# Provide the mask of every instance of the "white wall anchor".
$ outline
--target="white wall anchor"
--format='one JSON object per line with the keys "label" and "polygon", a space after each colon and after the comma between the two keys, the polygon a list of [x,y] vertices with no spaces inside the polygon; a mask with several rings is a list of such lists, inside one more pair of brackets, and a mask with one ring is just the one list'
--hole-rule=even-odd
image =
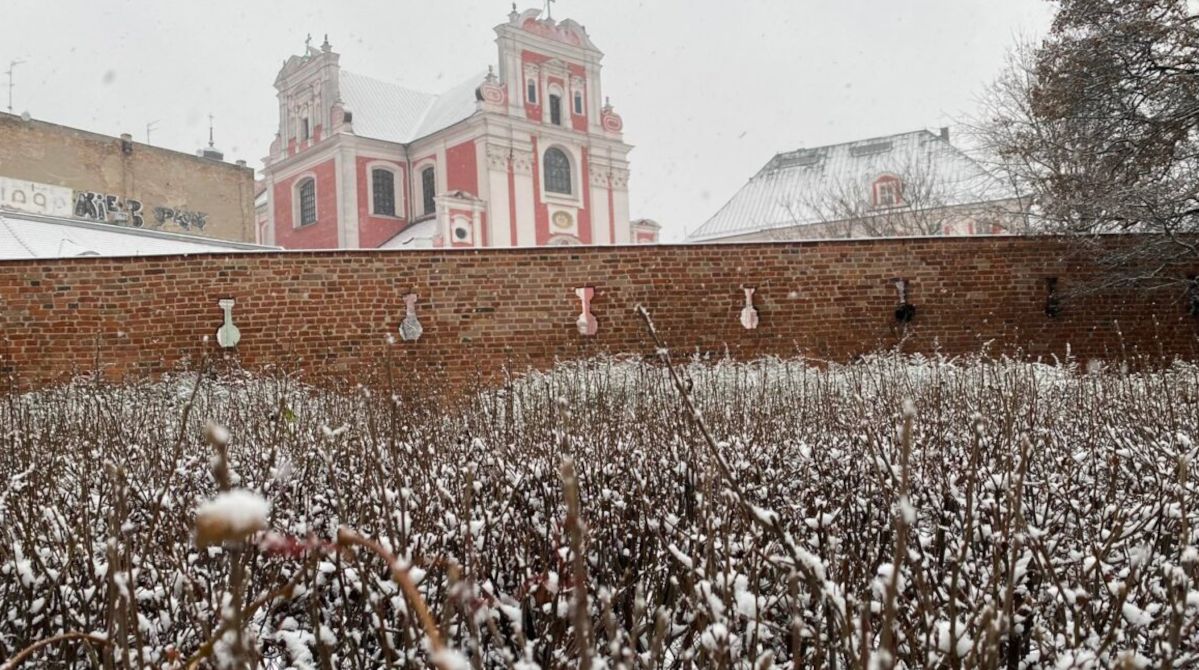
{"label": "white wall anchor", "polygon": [[740,313],[740,321],[742,326],[746,329],[756,329],[759,323],[759,317],[758,312],[753,305],[753,296],[756,290],[755,288],[743,288],[745,296],[745,305]]}
{"label": "white wall anchor", "polygon": [[406,314],[399,327],[400,336],[403,341],[415,341],[419,339],[423,333],[423,327],[416,315],[416,304],[418,297],[416,294],[408,294],[403,297],[406,308]]}
{"label": "white wall anchor", "polygon": [[217,332],[217,340],[219,345],[224,348],[231,348],[236,346],[240,339],[240,330],[233,324],[232,309],[235,303],[234,299],[221,299],[217,303],[224,313],[224,322]]}

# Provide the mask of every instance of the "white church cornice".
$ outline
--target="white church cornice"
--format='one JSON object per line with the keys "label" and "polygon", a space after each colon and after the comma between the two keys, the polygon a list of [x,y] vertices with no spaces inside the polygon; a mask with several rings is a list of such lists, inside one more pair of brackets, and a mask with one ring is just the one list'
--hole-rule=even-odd
{"label": "white church cornice", "polygon": [[625,154],[632,150],[635,146],[609,134],[576,131],[568,127],[559,127],[530,120],[524,117],[515,117],[500,113],[485,112],[478,115],[486,123],[488,137],[507,138],[510,134],[539,137],[543,141],[547,140],[584,146],[597,150],[614,153]]}

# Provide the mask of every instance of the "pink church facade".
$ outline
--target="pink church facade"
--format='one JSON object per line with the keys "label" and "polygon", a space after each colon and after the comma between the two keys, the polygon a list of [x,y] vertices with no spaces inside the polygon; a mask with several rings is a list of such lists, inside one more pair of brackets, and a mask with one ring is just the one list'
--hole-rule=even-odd
{"label": "pink church facade", "polygon": [[658,226],[648,219],[630,222],[628,201],[629,153],[632,147],[622,140],[623,121],[601,95],[601,54],[579,23],[541,18],[539,10],[512,11],[507,22],[496,27],[499,64],[439,95],[427,94],[341,70],[338,55],[327,42],[285,62],[275,82],[279,103],[279,128],[264,169],[267,200],[263,242],[290,248],[510,247],[567,244],[622,244],[656,242]]}

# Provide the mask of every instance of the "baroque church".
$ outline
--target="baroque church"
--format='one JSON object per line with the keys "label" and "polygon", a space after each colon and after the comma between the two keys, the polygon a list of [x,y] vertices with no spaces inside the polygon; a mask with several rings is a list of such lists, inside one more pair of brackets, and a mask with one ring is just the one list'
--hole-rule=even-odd
{"label": "baroque church", "polygon": [[497,26],[498,64],[439,94],[428,94],[343,70],[327,36],[320,48],[307,46],[304,54],[287,58],[276,80],[280,124],[264,166],[266,205],[260,238],[265,243],[298,249],[327,248],[494,247],[588,244],[624,244],[657,241],[658,226],[650,220],[630,221],[628,213],[629,153],[632,147],[622,140],[622,120],[601,92],[601,54],[581,25],[571,20],[556,21],[536,8],[519,13],[514,6],[507,22]]}

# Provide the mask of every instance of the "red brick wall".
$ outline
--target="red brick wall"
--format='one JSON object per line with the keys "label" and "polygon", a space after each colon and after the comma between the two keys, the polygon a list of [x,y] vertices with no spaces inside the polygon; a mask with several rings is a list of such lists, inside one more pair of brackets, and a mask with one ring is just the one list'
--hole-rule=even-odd
{"label": "red brick wall", "polygon": [[[1063,244],[1049,238],[959,238],[912,240],[488,250],[334,251],[180,257],[80,258],[58,261],[0,261],[0,371],[15,375],[21,385],[57,380],[101,363],[109,377],[158,373],[207,350],[216,354],[215,332],[221,324],[220,298],[235,298],[234,318],[242,337],[235,355],[249,368],[273,364],[323,375],[355,375],[390,354],[399,371],[439,370],[453,380],[475,379],[476,373],[547,366],[554,360],[603,353],[652,352],[633,306],[645,304],[669,344],[679,351],[727,352],[737,358],[798,354],[840,360],[901,342],[904,350],[958,354],[980,350],[1041,355],[1117,358],[1123,352],[1196,356],[1197,319],[1188,314],[1185,297],[1177,290],[1154,293],[1111,292],[1066,300],[1058,318],[1045,316],[1045,278],[1057,276],[1062,292],[1087,281],[1094,269],[1070,259]],[[403,295],[419,293],[418,313],[425,330],[419,342],[387,344],[404,315]],[[579,307],[575,287],[595,286],[593,312],[600,323],[597,337],[581,337],[574,326]],[[895,322],[895,276],[907,279],[916,315],[905,331]],[[751,332],[740,327],[743,287],[755,287],[761,325]]]}

